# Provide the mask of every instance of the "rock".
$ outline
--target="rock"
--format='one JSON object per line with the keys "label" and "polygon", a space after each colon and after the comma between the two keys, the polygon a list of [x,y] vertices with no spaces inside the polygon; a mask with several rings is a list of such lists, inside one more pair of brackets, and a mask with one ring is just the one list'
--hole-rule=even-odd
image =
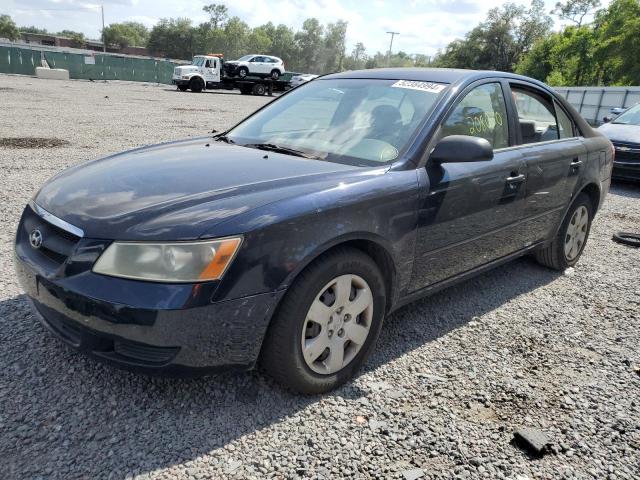
{"label": "rock", "polygon": [[423,477],[425,474],[423,470],[421,469],[413,469],[409,470],[406,470],[402,472],[402,474],[405,480],[416,480]]}
{"label": "rock", "polygon": [[519,446],[526,450],[539,455],[544,454],[550,444],[550,439],[545,433],[540,430],[530,427],[519,427],[514,432],[514,442]]}

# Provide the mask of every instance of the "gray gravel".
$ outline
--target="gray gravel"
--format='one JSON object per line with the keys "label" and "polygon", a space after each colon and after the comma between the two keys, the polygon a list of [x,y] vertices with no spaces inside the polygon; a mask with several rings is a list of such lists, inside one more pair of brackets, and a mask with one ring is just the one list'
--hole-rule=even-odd
{"label": "gray gravel", "polygon": [[[400,310],[387,320],[376,352],[358,379],[330,395],[308,398],[291,395],[257,372],[189,380],[150,378],[111,369],[66,348],[36,323],[13,276],[12,239],[22,208],[41,183],[61,169],[98,156],[149,143],[200,134],[230,125],[268,100],[223,92],[201,94],[179,93],[164,85],[51,81],[0,75],[0,137],[54,137],[69,141],[70,146],[37,150],[0,148],[2,202],[0,236],[0,463],[3,478],[431,478],[638,478],[640,474],[640,251],[610,241],[615,230],[640,230],[640,185],[615,184],[595,223],[585,254],[575,270],[562,275],[543,268],[524,258]],[[521,426],[539,429],[549,437],[552,451],[537,459],[512,444],[513,431]]]}

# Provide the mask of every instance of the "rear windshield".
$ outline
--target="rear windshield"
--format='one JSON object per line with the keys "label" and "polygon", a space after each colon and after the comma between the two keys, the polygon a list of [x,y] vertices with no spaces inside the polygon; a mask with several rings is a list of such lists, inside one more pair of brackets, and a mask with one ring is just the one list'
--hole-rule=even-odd
{"label": "rear windshield", "polygon": [[317,159],[357,165],[373,165],[393,162],[408,146],[418,128],[446,87],[443,83],[369,79],[318,79],[297,88],[266,107],[230,131],[226,137],[238,144],[262,144],[266,143],[300,151]]}

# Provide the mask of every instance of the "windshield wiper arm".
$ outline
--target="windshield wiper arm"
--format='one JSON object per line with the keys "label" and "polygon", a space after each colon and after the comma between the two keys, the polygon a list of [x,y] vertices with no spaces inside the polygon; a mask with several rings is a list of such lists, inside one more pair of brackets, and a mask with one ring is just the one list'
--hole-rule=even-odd
{"label": "windshield wiper arm", "polygon": [[319,159],[318,157],[302,151],[274,144],[268,143],[250,143],[242,145],[249,148],[253,148],[280,153],[297,156],[310,159]]}

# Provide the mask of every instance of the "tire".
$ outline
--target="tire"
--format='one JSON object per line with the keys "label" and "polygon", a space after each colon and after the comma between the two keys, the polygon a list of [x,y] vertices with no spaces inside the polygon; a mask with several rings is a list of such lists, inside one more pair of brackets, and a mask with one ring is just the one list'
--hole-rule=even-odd
{"label": "tire", "polygon": [[195,93],[200,93],[204,88],[205,87],[204,82],[201,78],[197,77],[190,80],[189,85],[190,90]]}
{"label": "tire", "polygon": [[636,248],[640,248],[640,234],[636,233],[626,232],[616,232],[612,237],[615,242],[628,246],[634,247]]}
{"label": "tire", "polygon": [[270,78],[273,80],[278,80],[280,76],[281,75],[279,70],[275,69],[271,71]]}
{"label": "tire", "polygon": [[[284,297],[266,335],[260,359],[261,367],[280,384],[293,391],[304,394],[318,394],[332,390],[352,378],[362,365],[374,347],[382,326],[386,304],[385,285],[379,268],[369,256],[359,250],[351,248],[339,248],[320,257],[310,264],[296,279]],[[341,301],[340,291],[348,291],[353,298]],[[350,318],[349,312],[355,312],[363,305],[368,305],[361,313]],[[321,342],[315,352],[312,346],[315,338]],[[322,320],[323,326],[310,319],[310,315]],[[311,312],[311,307],[322,307],[316,310],[317,316]],[[335,309],[337,302],[342,305]]]}
{"label": "tire", "polygon": [[238,75],[240,78],[244,78],[248,75],[249,71],[248,68],[243,66],[238,69]]}
{"label": "tire", "polygon": [[[585,193],[580,193],[576,198],[566,214],[556,236],[548,246],[536,252],[535,257],[538,262],[543,265],[556,270],[561,271],[573,266],[577,263],[582,253],[587,242],[593,217],[593,206],[589,197]],[[570,243],[576,248],[570,249],[568,253],[566,248]],[[586,220],[581,216],[586,212]],[[573,239],[578,239],[578,241],[573,243]],[[578,225],[578,229],[574,226]]]}
{"label": "tire", "polygon": [[181,91],[182,92],[183,92],[187,91],[188,87],[187,85],[178,85],[177,89]]}
{"label": "tire", "polygon": [[265,94],[266,90],[266,89],[265,85],[258,83],[257,83],[253,85],[252,90],[253,95],[255,95],[260,96]]}

